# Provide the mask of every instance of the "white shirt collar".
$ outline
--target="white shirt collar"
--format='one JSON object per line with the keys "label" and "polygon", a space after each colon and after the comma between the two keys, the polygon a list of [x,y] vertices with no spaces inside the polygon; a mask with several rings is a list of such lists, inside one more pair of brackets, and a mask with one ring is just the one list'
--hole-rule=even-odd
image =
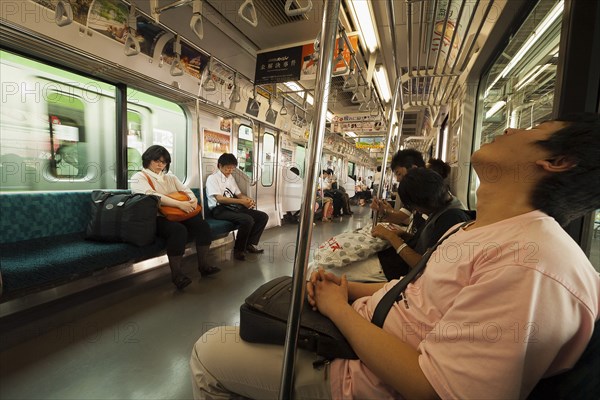
{"label": "white shirt collar", "polygon": [[157,181],[161,183],[164,182],[165,173],[162,171],[161,170],[160,174],[157,174],[150,170],[151,169],[144,168],[143,171],[145,173],[157,180]]}

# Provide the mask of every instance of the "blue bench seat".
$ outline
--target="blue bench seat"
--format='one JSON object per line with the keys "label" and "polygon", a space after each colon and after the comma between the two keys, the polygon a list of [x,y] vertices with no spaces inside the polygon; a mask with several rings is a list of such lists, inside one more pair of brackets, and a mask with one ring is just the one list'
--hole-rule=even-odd
{"label": "blue bench seat", "polygon": [[[155,257],[164,253],[165,241],[158,237],[151,245],[140,247],[124,243],[109,243],[86,240],[84,233],[91,216],[91,191],[70,191],[68,192],[44,192],[6,193],[0,195],[0,274],[3,298],[16,296],[26,292],[56,285],[90,275],[95,272],[122,264],[135,262]],[[236,225],[230,222],[211,219],[209,214],[207,220],[211,227],[213,239],[223,237],[236,229]],[[110,190],[116,193],[130,193],[125,190]],[[195,189],[195,195],[199,196],[199,191]]]}

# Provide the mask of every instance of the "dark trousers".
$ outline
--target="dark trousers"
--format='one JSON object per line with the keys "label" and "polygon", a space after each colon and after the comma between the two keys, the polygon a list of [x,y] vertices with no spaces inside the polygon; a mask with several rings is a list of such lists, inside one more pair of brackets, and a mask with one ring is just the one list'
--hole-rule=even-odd
{"label": "dark trousers", "polygon": [[209,224],[202,218],[201,213],[187,220],[179,222],[170,221],[161,216],[157,217],[157,236],[164,238],[167,243],[167,255],[172,256],[180,256],[184,254],[186,243],[194,237],[196,242],[199,246],[210,245],[211,241],[211,230]]}
{"label": "dark trousers", "polygon": [[213,218],[217,219],[230,221],[239,225],[237,237],[235,242],[234,249],[240,251],[245,251],[248,245],[257,245],[268,221],[268,214],[259,210],[243,208],[237,211],[233,211],[222,206],[218,206],[212,209]]}

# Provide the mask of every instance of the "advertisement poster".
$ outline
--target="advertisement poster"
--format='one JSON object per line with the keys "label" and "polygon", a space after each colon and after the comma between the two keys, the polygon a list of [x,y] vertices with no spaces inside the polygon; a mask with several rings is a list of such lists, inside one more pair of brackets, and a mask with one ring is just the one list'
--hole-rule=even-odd
{"label": "advertisement poster", "polygon": [[[91,10],[88,25],[92,29],[112,39],[124,44],[129,33],[128,19],[129,9],[126,5],[119,0],[95,0]],[[138,40],[142,39],[141,36]]]}
{"label": "advertisement poster", "polygon": [[[314,44],[311,42],[295,46],[287,48],[264,52],[257,54],[257,60],[255,72],[255,83],[260,85],[264,84],[303,80],[312,80],[316,79],[317,57],[314,50]],[[345,61],[339,61],[334,68],[334,73],[341,75],[343,70],[345,74],[349,73],[349,68],[351,57],[349,49],[344,42],[344,48],[342,55]],[[358,34],[350,34],[349,40],[355,52],[358,48]],[[337,44],[334,53],[334,57],[338,57],[339,51]]]}
{"label": "advertisement poster", "polygon": [[[93,0],[75,0],[70,2],[71,7],[73,12],[73,21],[77,22],[85,26],[87,22],[90,4],[91,4]],[[56,1],[48,0],[33,0],[34,2],[39,4],[53,11],[57,10],[56,9]]]}
{"label": "advertisement poster", "polygon": [[[202,72],[207,64],[209,59],[207,56],[184,42],[181,42],[181,53],[180,58],[183,70],[183,72],[196,78],[201,79]],[[162,55],[164,63],[171,65],[175,57],[175,54],[173,50],[176,38],[173,38],[168,41],[162,51]]]}
{"label": "advertisement poster", "polygon": [[300,75],[302,48],[300,45],[294,47],[257,54],[256,68],[255,73],[255,84],[261,84],[274,83],[298,80]]}
{"label": "advertisement poster", "polygon": [[209,130],[205,129],[203,131],[203,144],[204,156],[214,158],[218,158],[221,154],[226,153],[230,153],[230,135]]}
{"label": "advertisement poster", "polygon": [[361,149],[382,149],[384,148],[383,137],[378,137],[374,138],[360,138],[356,143],[356,148]]}
{"label": "advertisement poster", "polygon": [[337,133],[348,132],[360,133],[371,132],[386,132],[386,127],[380,118],[374,118],[368,114],[356,115],[336,116],[333,120],[331,126],[332,131]]}
{"label": "advertisement poster", "polygon": [[[317,59],[314,50],[314,43],[310,43],[302,46],[302,66],[299,80],[315,80],[316,78]],[[340,75],[345,75],[349,73],[349,67],[351,59],[351,55],[347,46],[344,41],[344,49],[342,53],[344,60],[337,63],[334,68],[333,73]],[[349,40],[355,52],[358,50],[358,35],[349,35]],[[334,51],[334,60],[339,56],[339,49],[337,45]],[[340,72],[347,70],[343,74]]]}

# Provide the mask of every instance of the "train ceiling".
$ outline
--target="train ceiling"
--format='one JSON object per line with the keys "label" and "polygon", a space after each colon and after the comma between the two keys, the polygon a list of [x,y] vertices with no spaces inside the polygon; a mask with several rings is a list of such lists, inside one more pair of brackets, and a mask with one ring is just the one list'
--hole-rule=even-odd
{"label": "train ceiling", "polygon": [[[487,37],[497,18],[504,10],[507,0],[406,0],[384,1],[369,1],[377,32],[377,49],[372,52],[360,45],[357,54],[366,76],[370,62],[387,72],[389,84],[392,88],[398,71],[403,78],[405,116],[402,136],[421,136],[425,108],[430,108],[433,118],[440,106],[446,104],[459,86],[458,79],[462,79]],[[185,0],[144,0],[135,5],[150,15],[154,9],[184,4],[160,13],[160,21],[253,81],[257,53],[315,40],[320,32],[324,2],[305,0],[232,0],[228,1],[202,0],[203,38],[199,39],[188,25],[193,11],[193,4]],[[340,76],[333,78],[329,109],[336,115],[344,116],[364,112],[365,107],[353,99],[354,93],[342,90],[346,77]],[[353,0],[343,0],[339,19],[347,32],[359,31],[359,23],[354,16]],[[291,10],[313,4],[309,13],[290,17],[285,12],[286,3]],[[393,11],[395,21],[394,28],[396,40],[392,41],[391,17]],[[225,46],[224,36],[236,43],[237,47]],[[441,52],[436,50],[443,35],[445,39]],[[309,82],[301,82],[303,87],[310,90],[314,86]],[[375,132],[367,135],[381,136],[381,132]],[[397,57],[393,53],[394,43],[397,48]],[[386,105],[383,101],[379,101],[382,110]],[[256,13],[256,20],[252,14],[252,6]],[[240,7],[245,6],[240,17]],[[256,27],[249,22],[256,22]]]}

